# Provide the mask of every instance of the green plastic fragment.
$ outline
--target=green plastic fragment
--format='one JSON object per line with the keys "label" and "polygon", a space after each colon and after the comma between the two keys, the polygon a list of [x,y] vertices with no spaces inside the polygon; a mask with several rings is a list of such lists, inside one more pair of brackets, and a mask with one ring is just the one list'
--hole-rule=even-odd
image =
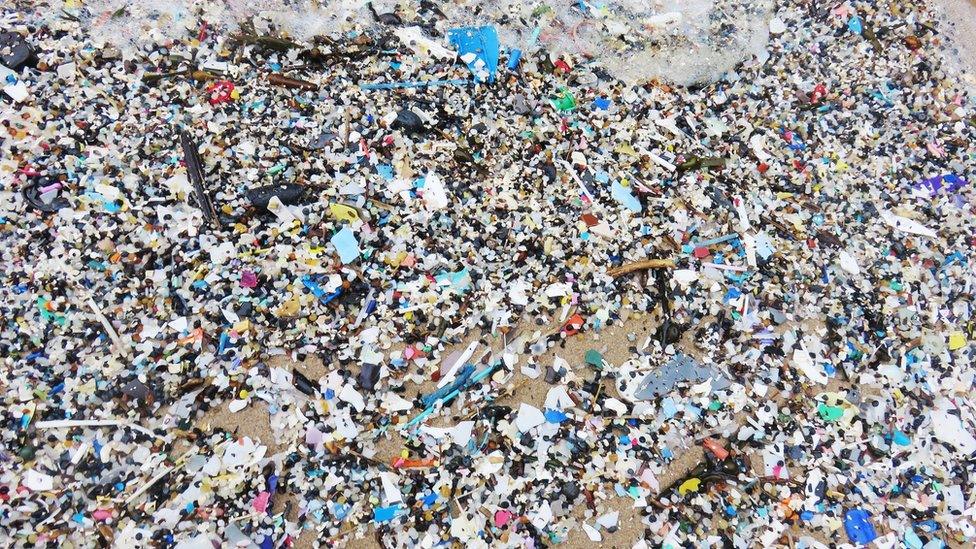
{"label": "green plastic fragment", "polygon": [[599,352],[593,349],[589,349],[585,354],[585,362],[597,368],[602,368],[603,357]]}
{"label": "green plastic fragment", "polygon": [[50,321],[52,320],[62,326],[66,323],[66,319],[65,315],[53,313],[47,310],[46,304],[50,301],[43,297],[39,297],[37,301],[37,305],[40,315],[43,320]]}
{"label": "green plastic fragment", "polygon": [[25,444],[18,452],[18,456],[25,461],[28,461],[34,459],[36,452],[35,448],[29,444]]}
{"label": "green plastic fragment", "polygon": [[822,419],[832,422],[838,420],[842,417],[844,412],[843,408],[835,406],[831,406],[821,403],[818,406],[818,412]]}
{"label": "green plastic fragment", "polygon": [[567,88],[563,87],[561,90],[561,95],[552,101],[554,105],[559,111],[564,112],[569,111],[575,108],[577,104],[571,93]]}

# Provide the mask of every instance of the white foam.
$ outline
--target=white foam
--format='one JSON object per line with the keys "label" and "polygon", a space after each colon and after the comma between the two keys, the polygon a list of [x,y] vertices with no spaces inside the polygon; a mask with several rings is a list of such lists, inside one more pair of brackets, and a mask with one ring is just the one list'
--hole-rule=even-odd
{"label": "white foam", "polygon": [[[555,55],[566,53],[591,58],[614,75],[630,83],[656,77],[681,84],[714,79],[740,61],[759,54],[767,42],[771,0],[618,0],[582,4],[577,1],[524,2],[511,0],[462,0],[441,5],[447,19],[436,23],[442,31],[455,26],[494,24],[498,30],[503,46],[530,51],[541,47]],[[243,22],[255,22],[259,31],[275,30],[301,41],[319,35],[338,36],[352,29],[365,29],[375,25],[365,2],[358,0],[140,0],[85,0],[79,13],[96,44],[106,42],[127,50],[148,41],[163,42],[185,38],[198,30],[202,18],[212,29],[235,30]],[[373,2],[379,12],[395,11],[407,22],[416,20],[416,3]]]}

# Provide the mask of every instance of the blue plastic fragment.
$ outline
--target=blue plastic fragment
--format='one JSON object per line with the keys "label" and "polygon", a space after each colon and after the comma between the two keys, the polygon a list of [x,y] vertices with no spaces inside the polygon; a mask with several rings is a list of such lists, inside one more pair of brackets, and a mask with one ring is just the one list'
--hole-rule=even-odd
{"label": "blue plastic fragment", "polygon": [[520,49],[512,49],[510,55],[507,65],[507,69],[510,71],[514,71],[518,66],[521,60],[522,52]]}
{"label": "blue plastic fragment", "polygon": [[936,196],[944,187],[948,192],[953,193],[958,191],[962,188],[967,185],[967,181],[961,177],[955,174],[946,174],[925,179],[921,182],[912,186],[915,189],[927,192],[930,197]]}
{"label": "blue plastic fragment", "polygon": [[465,364],[458,373],[455,381],[438,389],[434,392],[422,398],[422,401],[425,407],[429,406],[438,400],[444,398],[453,391],[462,387],[466,384],[468,380],[474,372],[475,368],[470,364]]}
{"label": "blue plastic fragment", "polygon": [[448,286],[457,291],[462,293],[466,291],[470,288],[471,280],[467,267],[455,272],[443,272],[435,276],[435,280],[438,286]]}
{"label": "blue plastic fragment", "polygon": [[384,522],[392,520],[395,516],[400,507],[398,504],[387,507],[378,507],[374,509],[374,522]]}
{"label": "blue plastic fragment", "polygon": [[544,413],[544,417],[548,423],[560,423],[566,420],[568,416],[563,412],[559,410],[555,410],[547,409]]}
{"label": "blue plastic fragment", "polygon": [[893,442],[898,445],[903,446],[908,446],[911,444],[911,440],[906,434],[899,430],[895,430],[893,437]]}
{"label": "blue plastic fragment", "polygon": [[690,244],[694,247],[706,247],[736,239],[739,237],[738,233],[731,233],[718,237],[712,239],[699,241]]}
{"label": "blue plastic fragment", "polygon": [[[336,519],[341,520],[345,518],[351,508],[350,505],[339,504],[335,504],[332,509],[332,514]],[[375,517],[375,510],[374,515]]]}
{"label": "blue plastic fragment", "polygon": [[673,399],[669,398],[664,398],[661,403],[661,411],[664,416],[669,419],[675,416],[679,411]]}
{"label": "blue plastic fragment", "polygon": [[329,303],[336,297],[341,294],[341,288],[332,293],[328,293],[309,275],[304,275],[301,280],[304,286],[305,286],[311,291],[313,295],[325,304]]}
{"label": "blue plastic fragment", "polygon": [[345,265],[356,260],[360,254],[359,243],[353,231],[348,227],[344,227],[333,235],[330,241],[339,253],[340,259]]}
{"label": "blue plastic fragment", "polygon": [[378,175],[387,181],[392,181],[394,178],[394,172],[392,166],[385,164],[377,164],[376,169]]}
{"label": "blue plastic fragment", "polygon": [[459,373],[456,381],[421,399],[427,408],[408,422],[405,427],[410,428],[420,423],[433,412],[437,403],[447,404],[459,395],[465,389],[478,383],[492,374],[503,362],[497,361],[492,364],[473,374],[474,366],[467,364]]}
{"label": "blue plastic fragment", "polygon": [[904,545],[910,549],[922,549],[924,543],[915,532],[911,528],[905,532],[904,537]]}
{"label": "blue plastic fragment", "polygon": [[611,188],[611,193],[612,197],[628,209],[634,212],[639,212],[643,209],[640,202],[632,193],[630,187],[625,187],[618,181],[613,181]]}
{"label": "blue plastic fragment", "polygon": [[227,345],[229,341],[229,337],[226,332],[221,332],[219,339],[218,352],[218,356],[222,356],[226,349]]}
{"label": "blue plastic fragment", "polygon": [[[719,390],[730,385],[727,379],[706,367],[700,366],[696,360],[687,355],[678,354],[660,368],[648,374],[639,384],[634,394],[635,400],[650,400],[661,396],[673,390],[676,384],[688,381],[701,382],[711,378],[711,385],[713,390]],[[678,410],[673,400],[667,399],[661,403],[661,412],[667,417],[672,417],[677,414]]]}
{"label": "blue plastic fragment", "polygon": [[434,87],[446,85],[465,85],[471,83],[471,80],[462,79],[449,79],[445,80],[415,81],[406,81],[383,83],[361,84],[360,88],[364,90],[387,90],[407,88],[415,88]]}
{"label": "blue plastic fragment", "polygon": [[459,54],[474,75],[475,81],[482,82],[486,80],[484,75],[487,71],[487,81],[493,82],[496,74],[499,60],[499,51],[500,45],[496,30],[493,26],[483,26],[481,27],[463,27],[450,30],[448,34],[450,43],[456,47]]}
{"label": "blue plastic fragment", "polygon": [[862,509],[850,509],[844,513],[844,528],[851,542],[863,545],[867,544],[874,540],[877,536],[875,529],[869,520],[870,514],[866,511]]}

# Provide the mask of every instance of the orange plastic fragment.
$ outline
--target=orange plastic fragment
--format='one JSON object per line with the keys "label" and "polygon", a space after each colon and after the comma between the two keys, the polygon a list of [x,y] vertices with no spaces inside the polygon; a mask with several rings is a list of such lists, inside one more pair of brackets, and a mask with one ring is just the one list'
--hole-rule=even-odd
{"label": "orange plastic fragment", "polygon": [[713,453],[717,458],[721,460],[725,460],[729,456],[729,452],[725,449],[718,442],[711,438],[706,438],[702,443],[705,448]]}
{"label": "orange plastic fragment", "polygon": [[429,467],[437,465],[438,461],[436,458],[416,459],[407,459],[396,457],[391,460],[391,466],[394,468],[420,468]]}
{"label": "orange plastic fragment", "polygon": [[568,337],[577,334],[583,326],[585,321],[583,317],[578,314],[574,314],[571,318],[570,317],[562,327],[560,331]]}

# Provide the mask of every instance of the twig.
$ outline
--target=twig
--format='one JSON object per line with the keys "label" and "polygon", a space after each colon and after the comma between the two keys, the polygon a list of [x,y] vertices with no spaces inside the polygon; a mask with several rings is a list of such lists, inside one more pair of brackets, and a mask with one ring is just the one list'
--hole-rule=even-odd
{"label": "twig", "polygon": [[151,479],[128,497],[122,502],[123,506],[127,506],[147,491],[157,482],[177,468],[174,466],[164,466],[163,471]]}
{"label": "twig", "polygon": [[232,35],[232,38],[244,44],[257,44],[276,51],[286,52],[291,49],[298,49],[302,47],[300,44],[286,39],[270,36],[265,36],[253,34],[241,33],[236,35]]}
{"label": "twig", "polygon": [[[197,446],[192,446],[177,458],[172,466],[166,465],[160,473],[150,479],[132,494],[122,501],[122,505],[126,507],[137,499],[150,489],[157,482],[174,471],[181,468],[185,465],[187,456],[200,450]],[[220,448],[228,443],[230,439],[226,439],[213,447],[214,454]]]}
{"label": "twig", "polygon": [[64,9],[62,9],[61,12],[61,17],[63,18],[71,21],[81,23],[80,19],[76,16],[68,12]]}
{"label": "twig", "polygon": [[312,82],[307,81],[284,76],[279,74],[272,74],[268,76],[268,81],[270,84],[277,85],[289,88],[297,88],[311,90],[318,90],[318,85]]}
{"label": "twig", "polygon": [[672,269],[676,267],[675,262],[670,259],[650,259],[631,263],[614,268],[607,271],[609,275],[615,278],[637,271],[642,271],[652,269]]}
{"label": "twig", "polygon": [[127,427],[152,437],[157,437],[155,433],[148,429],[139,425],[133,424],[124,420],[109,419],[107,420],[55,420],[39,421],[35,423],[35,429],[42,429],[73,428],[78,427]]}
{"label": "twig", "polygon": [[154,83],[160,80],[173,77],[190,75],[192,72],[188,69],[183,69],[185,70],[155,73],[148,73],[143,76],[143,82],[148,83]]}

